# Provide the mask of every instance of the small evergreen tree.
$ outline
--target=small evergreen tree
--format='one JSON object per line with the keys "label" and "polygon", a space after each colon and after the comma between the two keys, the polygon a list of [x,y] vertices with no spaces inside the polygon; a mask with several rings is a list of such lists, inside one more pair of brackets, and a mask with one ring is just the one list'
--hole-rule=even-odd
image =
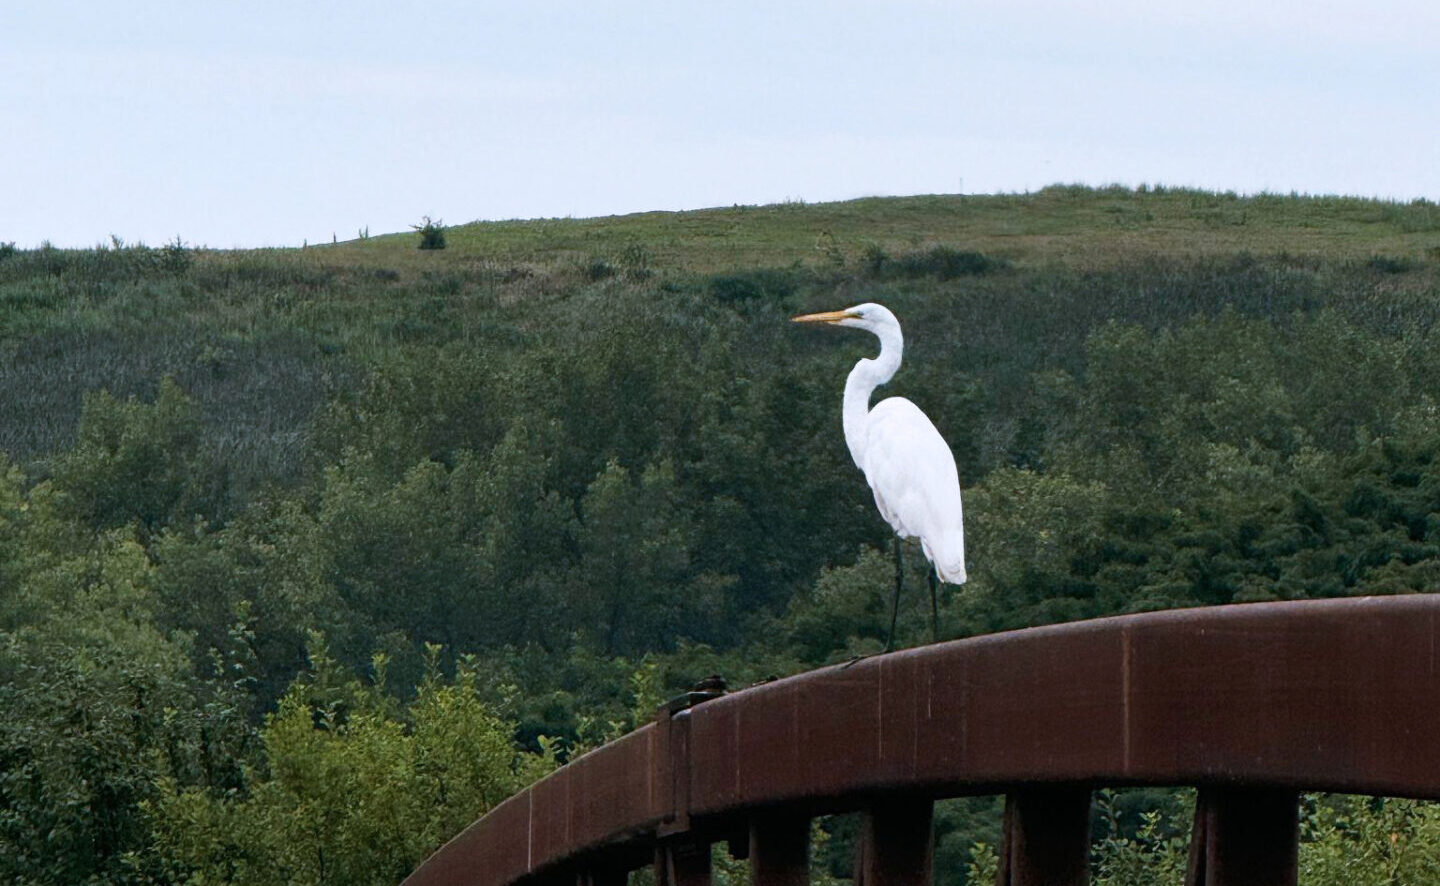
{"label": "small evergreen tree", "polygon": [[410,226],[420,234],[420,243],[418,248],[425,250],[437,250],[446,248],[446,240],[444,232],[443,222],[433,220],[428,216],[423,216],[423,225]]}

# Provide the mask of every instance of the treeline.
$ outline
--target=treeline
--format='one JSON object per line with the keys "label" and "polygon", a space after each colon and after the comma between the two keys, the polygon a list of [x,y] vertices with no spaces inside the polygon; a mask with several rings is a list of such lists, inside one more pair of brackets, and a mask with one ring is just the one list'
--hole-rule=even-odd
{"label": "treeline", "polygon": [[[1127,261],[1099,271],[1013,264],[955,246],[780,269],[591,275],[585,262],[537,275],[475,264],[404,272],[294,257],[197,254],[175,248],[15,252],[0,260],[3,438],[10,453],[0,485],[0,872],[15,882],[391,882],[467,821],[555,763],[644,719],[657,701],[714,672],[739,685],[881,648],[888,623],[889,537],[841,440],[838,402],[846,371],[875,346],[862,332],[793,328],[788,315],[875,299],[892,307],[906,328],[906,364],[888,390],[920,403],[953,446],[965,488],[971,583],[943,597],[944,637],[1160,607],[1434,589],[1440,565],[1437,279],[1428,264],[1242,256]],[[993,802],[964,801],[941,815],[940,877],[962,883],[975,840],[994,841]],[[1184,817],[1140,819],[1157,795],[1121,796],[1109,837],[1116,852],[1161,852]],[[913,549],[901,641],[929,640],[922,557]],[[1314,845],[1374,837],[1335,816],[1386,811],[1320,804]],[[1437,846],[1416,823],[1413,858],[1433,858]],[[842,865],[844,827],[827,850]]]}

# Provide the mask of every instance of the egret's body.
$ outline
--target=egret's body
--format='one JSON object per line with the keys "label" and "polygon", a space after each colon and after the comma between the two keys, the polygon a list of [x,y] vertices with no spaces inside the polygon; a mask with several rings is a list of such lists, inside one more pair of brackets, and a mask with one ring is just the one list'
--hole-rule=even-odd
{"label": "egret's body", "polygon": [[858,462],[872,490],[879,512],[900,538],[919,538],[923,552],[942,581],[959,585],[967,580],[960,490],[953,456],[933,424],[918,407],[905,398],[891,397],[871,408],[866,426],[866,461]]}
{"label": "egret's body", "polygon": [[956,464],[948,445],[928,417],[911,401],[902,397],[886,398],[872,408],[868,405],[875,388],[890,381],[900,366],[904,339],[896,316],[882,305],[867,303],[840,311],[795,317],[795,322],[816,322],[865,329],[879,337],[881,348],[878,357],[861,359],[847,377],[843,403],[843,429],[850,452],[872,490],[879,512],[900,538],[917,537],[939,580],[957,585],[966,582],[962,503]]}

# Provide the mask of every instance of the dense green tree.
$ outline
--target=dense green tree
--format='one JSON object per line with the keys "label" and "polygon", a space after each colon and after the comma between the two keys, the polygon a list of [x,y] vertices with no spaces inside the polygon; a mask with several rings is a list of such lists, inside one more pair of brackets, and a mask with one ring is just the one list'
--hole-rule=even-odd
{"label": "dense green tree", "polygon": [[613,461],[603,468],[580,502],[581,521],[577,539],[580,551],[569,595],[569,615],[578,629],[594,636],[593,642],[608,656],[669,647],[677,636],[704,634],[702,626],[714,621],[722,610],[721,594],[727,581],[721,576],[693,574],[690,555],[694,529],[681,505],[673,470],[667,462],[649,466],[637,477]]}
{"label": "dense green tree", "polygon": [[153,405],[135,399],[119,400],[102,391],[86,397],[75,446],[55,459],[51,469],[54,486],[63,504],[85,523],[99,530],[135,522],[146,532],[154,532],[176,520],[187,520],[196,514],[215,522],[228,514],[225,473],[202,456],[199,407],[170,378],[164,378]]}
{"label": "dense green tree", "polygon": [[453,679],[440,676],[437,647],[429,647],[425,675],[412,702],[402,707],[384,688],[384,656],[374,660],[375,683],[366,685],[332,659],[316,636],[311,644],[311,669],[290,687],[262,730],[265,766],[248,772],[243,790],[223,793],[166,780],[148,803],[155,829],[154,854],[171,882],[255,884],[394,884],[445,839],[554,765],[551,756],[519,753],[512,742],[513,728],[478,697],[475,666],[463,658]]}
{"label": "dense green tree", "polygon": [[0,633],[0,702],[7,714],[0,726],[0,872],[8,881],[41,883],[126,882],[143,876],[127,859],[146,848],[151,833],[141,810],[163,778],[221,789],[237,784],[236,762],[246,752],[249,732],[241,686],[196,679],[190,667],[186,636],[166,637],[154,628],[153,570],[141,546],[120,529],[101,537],[94,548],[74,556],[43,556],[24,580],[23,592],[34,601],[26,622]]}

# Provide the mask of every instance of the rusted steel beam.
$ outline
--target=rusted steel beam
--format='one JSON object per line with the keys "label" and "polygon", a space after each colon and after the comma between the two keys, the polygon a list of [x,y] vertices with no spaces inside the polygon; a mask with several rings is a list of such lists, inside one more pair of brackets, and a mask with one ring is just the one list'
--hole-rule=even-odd
{"label": "rusted steel beam", "polygon": [[497,806],[421,864],[405,882],[427,886],[489,886],[512,883],[593,849],[617,845],[639,833],[654,832],[663,821],[673,818],[672,796],[656,778],[656,760],[669,760],[668,749],[656,748],[661,737],[653,724],[648,725],[579,758]]}
{"label": "rusted steel beam", "polygon": [[1440,758],[1414,736],[1440,734],[1440,706],[1415,703],[1440,694],[1440,595],[1416,595],[1232,606],[1142,614],[979,637],[864,659],[714,698],[585,755],[495,809],[424,863],[411,878],[412,886],[509,886],[606,847],[641,849],[648,858],[658,837],[681,837],[696,828],[725,839],[760,809],[792,808],[807,813],[855,809],[888,792],[935,797],[1053,784],[1245,785],[1440,799]]}
{"label": "rusted steel beam", "polygon": [[932,880],[933,850],[933,801],[927,798],[901,796],[873,801],[862,814],[860,838],[857,845],[854,886],[929,886]]}
{"label": "rusted steel beam", "polygon": [[1185,886],[1296,886],[1298,873],[1298,796],[1294,791],[1260,788],[1215,787],[1201,789],[1198,796]]}
{"label": "rusted steel beam", "polygon": [[1018,790],[1007,795],[998,884],[1002,886],[1083,886],[1089,882],[1090,821],[1091,792],[1087,786],[1057,786]]}
{"label": "rusted steel beam", "polygon": [[808,886],[810,818],[802,813],[788,810],[763,812],[751,818],[749,836],[749,856],[752,886]]}
{"label": "rusted steel beam", "polygon": [[691,816],[725,816],[762,803],[795,802],[844,807],[846,800],[892,789],[946,795],[994,791],[1025,783],[1175,784],[1242,783],[1400,796],[1440,797],[1440,759],[1412,736],[1440,733],[1440,706],[1414,704],[1414,698],[1440,695],[1440,597],[1416,596],[1218,607],[1146,614],[1047,627],[939,644],[826,668],[721,697],[691,712]]}

